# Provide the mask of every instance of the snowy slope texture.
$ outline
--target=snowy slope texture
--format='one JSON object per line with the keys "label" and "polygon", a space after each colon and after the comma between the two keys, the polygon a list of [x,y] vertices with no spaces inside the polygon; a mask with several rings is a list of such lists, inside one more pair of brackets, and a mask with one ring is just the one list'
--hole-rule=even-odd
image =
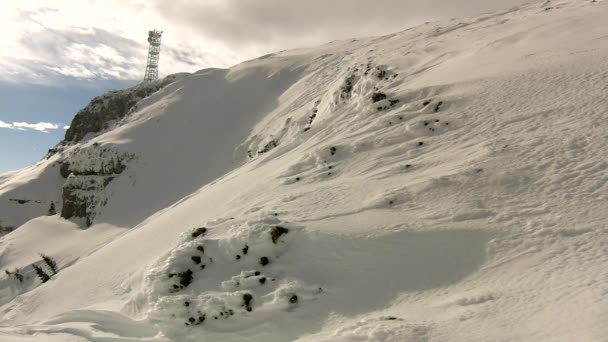
{"label": "snowy slope texture", "polygon": [[[1,215],[9,216],[6,197],[43,201],[50,188],[90,200],[85,208],[73,205],[73,218],[22,216],[16,229],[0,239],[0,267],[10,272],[0,276],[0,341],[184,341],[343,342],[366,341],[608,341],[608,126],[608,26],[604,24],[608,2],[567,0],[534,3],[492,14],[428,24],[387,36],[334,42],[320,47],[275,53],[226,69],[208,69],[176,76],[171,83],[136,103],[136,108],[110,126],[65,145],[63,149],[33,167],[0,176]],[[45,283],[35,278],[33,265],[41,265],[39,252],[56,259],[60,271]],[[68,179],[61,177],[61,161],[70,163]],[[23,280],[13,274],[18,268]]]}

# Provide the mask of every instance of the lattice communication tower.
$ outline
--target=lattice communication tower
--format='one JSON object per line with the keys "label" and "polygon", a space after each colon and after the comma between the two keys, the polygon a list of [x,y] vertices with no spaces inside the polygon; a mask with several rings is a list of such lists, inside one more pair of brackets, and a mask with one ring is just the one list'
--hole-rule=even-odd
{"label": "lattice communication tower", "polygon": [[158,64],[160,52],[161,42],[163,31],[153,30],[148,32],[148,38],[149,46],[147,62],[146,73],[145,71],[144,81],[152,81],[158,79]]}

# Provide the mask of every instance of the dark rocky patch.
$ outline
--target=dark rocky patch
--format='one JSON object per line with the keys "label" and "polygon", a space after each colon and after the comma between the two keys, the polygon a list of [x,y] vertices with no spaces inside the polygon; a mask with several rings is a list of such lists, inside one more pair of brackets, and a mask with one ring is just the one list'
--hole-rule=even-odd
{"label": "dark rocky patch", "polygon": [[194,263],[196,264],[200,264],[201,262],[201,257],[199,256],[192,256],[191,258]]}
{"label": "dark rocky patch", "polygon": [[439,101],[441,102],[438,102],[435,108],[435,112],[438,112],[439,111],[441,106],[443,105],[443,101]]}
{"label": "dark rocky patch", "polygon": [[383,100],[387,98],[386,94],[381,92],[376,92],[372,94],[372,103],[375,103]]}
{"label": "dark rocky patch", "polygon": [[68,142],[76,143],[83,139],[89,133],[94,133],[102,130],[107,127],[107,123],[114,120],[118,120],[128,115],[139,100],[148,96],[174,81],[174,76],[169,76],[164,79],[156,82],[151,85],[149,83],[142,86],[142,84],[123,90],[109,92],[101,96],[96,97],[85,107],[76,114],[70,125],[70,127],[66,132],[64,140]]}
{"label": "dark rocky patch", "polygon": [[248,312],[250,312],[252,311],[252,307],[251,305],[253,300],[253,296],[251,294],[247,293],[242,296],[243,302],[241,306],[244,306]]}
{"label": "dark rocky patch", "polygon": [[348,100],[351,97],[355,79],[355,75],[353,74],[346,78],[343,84],[341,85],[340,90],[340,99],[344,101]]}
{"label": "dark rocky patch", "polygon": [[262,154],[266,153],[274,148],[278,146],[278,144],[275,140],[271,140],[260,150],[256,153],[261,154]]}
{"label": "dark rocky patch", "polygon": [[186,287],[191,283],[193,279],[192,274],[193,276],[193,272],[189,269],[187,271],[183,272],[170,274],[170,278],[175,276],[179,278],[179,285],[175,284],[174,283],[173,287],[175,290],[182,289]]}

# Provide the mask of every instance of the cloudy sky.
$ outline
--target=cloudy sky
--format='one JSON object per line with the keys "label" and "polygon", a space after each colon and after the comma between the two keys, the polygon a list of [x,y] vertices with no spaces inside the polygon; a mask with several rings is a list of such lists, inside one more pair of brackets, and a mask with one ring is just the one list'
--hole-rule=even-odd
{"label": "cloudy sky", "polygon": [[394,32],[428,21],[503,9],[525,1],[518,0],[228,0],[0,0],[0,172],[23,167],[41,158],[49,148],[60,140],[75,113],[93,97],[111,89],[122,88],[135,84],[143,78],[147,51],[147,30],[157,28],[164,31],[160,65],[161,76],[176,72],[197,70],[207,67],[224,67],[277,50],[316,45],[333,40]]}

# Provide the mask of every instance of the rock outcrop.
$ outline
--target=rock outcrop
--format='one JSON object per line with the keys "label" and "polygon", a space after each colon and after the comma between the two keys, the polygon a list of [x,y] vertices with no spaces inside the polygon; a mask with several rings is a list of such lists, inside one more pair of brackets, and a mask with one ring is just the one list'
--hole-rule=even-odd
{"label": "rock outcrop", "polygon": [[89,133],[96,133],[108,127],[110,122],[121,119],[134,110],[138,101],[152,94],[175,80],[175,75],[171,75],[163,79],[151,82],[141,83],[133,87],[123,90],[111,91],[101,96],[96,97],[85,107],[77,113],[66,133],[64,141],[67,143],[75,143],[80,141]]}

